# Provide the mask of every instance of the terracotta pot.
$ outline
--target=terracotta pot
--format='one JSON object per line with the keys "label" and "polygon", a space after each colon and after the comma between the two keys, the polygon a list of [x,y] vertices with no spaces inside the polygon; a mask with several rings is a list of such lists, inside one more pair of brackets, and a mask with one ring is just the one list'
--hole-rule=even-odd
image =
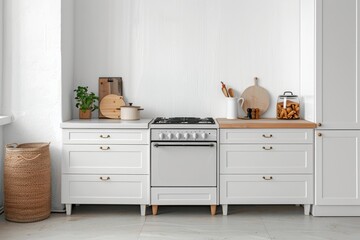
{"label": "terracotta pot", "polygon": [[87,110],[84,112],[81,110],[79,110],[79,118],[82,119],[91,119],[91,112],[92,114],[91,110]]}

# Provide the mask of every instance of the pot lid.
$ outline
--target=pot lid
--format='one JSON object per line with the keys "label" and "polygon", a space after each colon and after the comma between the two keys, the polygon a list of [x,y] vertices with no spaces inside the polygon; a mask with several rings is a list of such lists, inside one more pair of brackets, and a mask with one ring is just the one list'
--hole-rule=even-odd
{"label": "pot lid", "polygon": [[129,103],[129,106],[123,106],[120,108],[140,108],[140,106],[133,106],[133,103]]}
{"label": "pot lid", "polygon": [[278,96],[282,98],[287,97],[295,97],[293,98],[298,97],[298,95],[294,95],[293,92],[289,91],[286,91],[282,94],[284,95],[280,95]]}

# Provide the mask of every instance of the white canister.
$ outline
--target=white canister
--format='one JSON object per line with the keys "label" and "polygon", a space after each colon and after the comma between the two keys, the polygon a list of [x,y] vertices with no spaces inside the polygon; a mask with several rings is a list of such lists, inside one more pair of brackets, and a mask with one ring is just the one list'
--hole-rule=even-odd
{"label": "white canister", "polygon": [[140,111],[145,109],[140,108],[140,106],[132,106],[132,103],[129,103],[129,106],[122,106],[121,109],[121,120],[139,120],[140,118]]}
{"label": "white canister", "polygon": [[227,100],[227,119],[238,119],[239,117],[238,110],[240,104],[240,107],[242,107],[244,103],[244,98],[234,98],[228,97]]}

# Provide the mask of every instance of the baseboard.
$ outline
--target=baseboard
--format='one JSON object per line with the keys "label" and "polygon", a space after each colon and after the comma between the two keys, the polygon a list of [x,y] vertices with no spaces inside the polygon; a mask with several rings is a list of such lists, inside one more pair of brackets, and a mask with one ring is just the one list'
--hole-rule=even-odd
{"label": "baseboard", "polygon": [[350,216],[348,217],[360,216],[360,206],[331,206],[317,205],[313,205],[312,208],[312,215],[315,216],[337,216],[341,217],[342,215],[343,217]]}

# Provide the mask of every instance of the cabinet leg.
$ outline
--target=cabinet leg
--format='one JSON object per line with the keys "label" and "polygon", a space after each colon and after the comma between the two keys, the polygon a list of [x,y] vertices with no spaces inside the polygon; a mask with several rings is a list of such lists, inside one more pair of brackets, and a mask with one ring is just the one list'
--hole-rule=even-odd
{"label": "cabinet leg", "polygon": [[216,213],[217,205],[212,205],[210,206],[211,214],[212,216],[216,215]]}
{"label": "cabinet leg", "polygon": [[227,204],[223,204],[222,207],[222,211],[224,216],[227,216],[228,214],[228,205]]}
{"label": "cabinet leg", "polygon": [[304,204],[304,215],[310,215],[310,211],[311,205],[309,204]]}
{"label": "cabinet leg", "polygon": [[72,204],[67,204],[65,205],[66,209],[66,215],[71,215],[72,209]]}
{"label": "cabinet leg", "polygon": [[146,205],[144,204],[142,205],[140,205],[140,210],[141,216],[145,216],[146,214]]}
{"label": "cabinet leg", "polygon": [[158,213],[158,205],[152,205],[152,213],[153,215],[157,215]]}

